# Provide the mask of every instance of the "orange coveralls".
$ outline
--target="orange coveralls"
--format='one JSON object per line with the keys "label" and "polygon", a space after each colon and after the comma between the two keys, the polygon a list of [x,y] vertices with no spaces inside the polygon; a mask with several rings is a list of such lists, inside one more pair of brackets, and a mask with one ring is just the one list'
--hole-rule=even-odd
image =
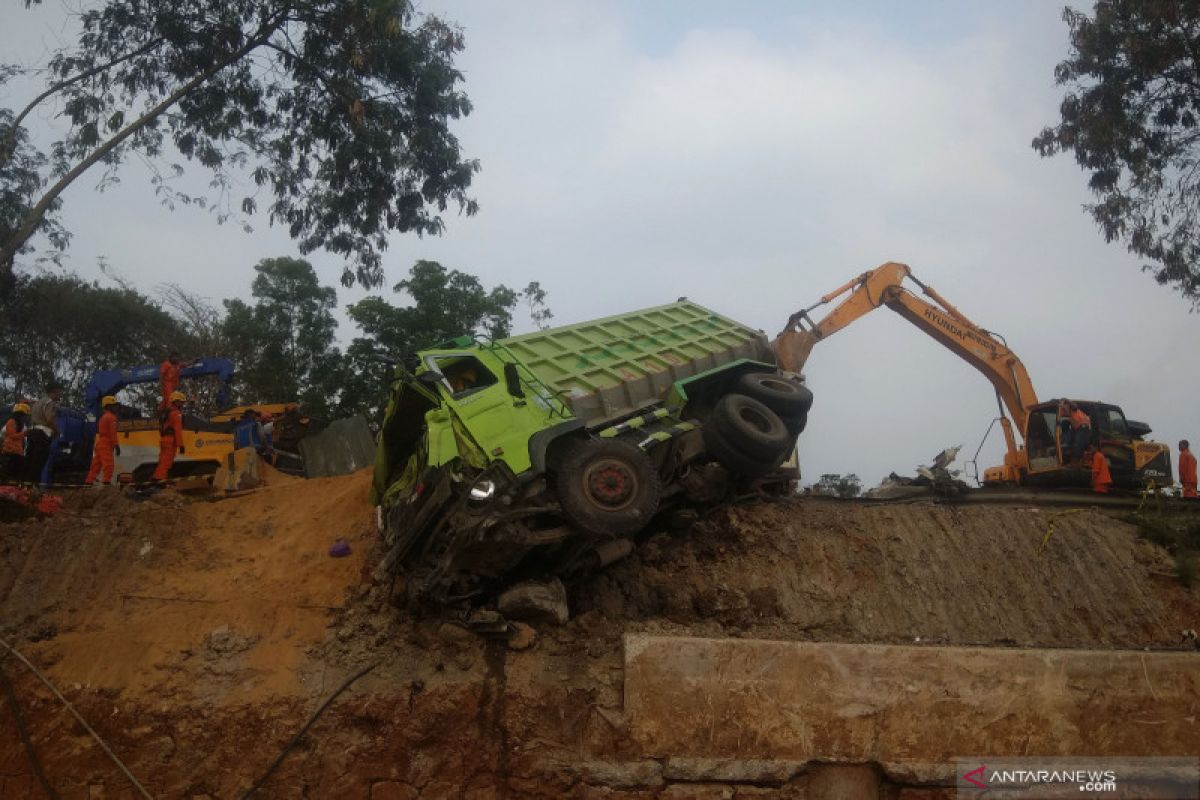
{"label": "orange coveralls", "polygon": [[1186,498],[1197,498],[1197,459],[1189,450],[1181,450],[1179,457],[1179,476],[1183,489],[1182,495]]}
{"label": "orange coveralls", "polygon": [[175,459],[177,449],[181,448],[183,439],[182,414],[178,408],[170,407],[163,419],[160,428],[160,450],[158,463],[153,476],[154,480],[161,481],[166,479]]}
{"label": "orange coveralls", "polygon": [[1092,470],[1092,488],[1095,493],[1107,493],[1112,483],[1112,479],[1106,458],[1098,447],[1094,452],[1092,459],[1091,472]]}
{"label": "orange coveralls", "polygon": [[24,445],[25,429],[17,430],[17,421],[11,418],[5,422],[5,433],[2,453],[7,454],[23,455],[24,451]]}
{"label": "orange coveralls", "polygon": [[107,485],[112,482],[115,465],[114,460],[114,451],[117,445],[117,416],[110,411],[105,410],[98,421],[97,432],[94,442],[93,457],[84,485],[92,485],[102,470],[102,483]]}
{"label": "orange coveralls", "polygon": [[180,373],[183,365],[174,364],[169,360],[165,360],[160,366],[160,385],[162,397],[160,408],[166,408],[169,404],[169,398],[171,394],[178,389],[180,380]]}

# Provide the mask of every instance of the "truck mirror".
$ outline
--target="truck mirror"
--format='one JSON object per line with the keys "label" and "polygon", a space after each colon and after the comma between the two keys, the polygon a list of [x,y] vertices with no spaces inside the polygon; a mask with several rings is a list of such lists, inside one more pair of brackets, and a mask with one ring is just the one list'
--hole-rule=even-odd
{"label": "truck mirror", "polygon": [[432,388],[437,386],[442,383],[444,377],[441,373],[434,371],[427,371],[417,376],[417,380],[423,384]]}
{"label": "truck mirror", "polygon": [[503,370],[507,390],[509,394],[515,398],[524,398],[525,394],[521,387],[517,365],[512,363],[505,363]]}

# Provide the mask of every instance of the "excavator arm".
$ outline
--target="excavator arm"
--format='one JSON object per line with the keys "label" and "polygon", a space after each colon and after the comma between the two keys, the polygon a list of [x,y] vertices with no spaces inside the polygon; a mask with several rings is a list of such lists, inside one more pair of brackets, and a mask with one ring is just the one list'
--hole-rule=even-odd
{"label": "excavator arm", "polygon": [[[887,306],[969,363],[985,376],[996,390],[998,399],[1021,431],[1025,430],[1029,407],[1039,402],[1025,367],[1000,336],[977,326],[932,288],[919,281],[905,264],[888,262],[855,278],[789,318],[784,330],[773,344],[780,368],[800,373],[815,343],[840,330],[879,306]],[[1014,463],[1017,447],[1011,426],[1002,413],[1001,418],[1010,458],[1005,460]],[[819,321],[813,321],[809,313],[840,298],[840,302]],[[907,279],[918,287],[929,300],[917,296],[902,284]]]}

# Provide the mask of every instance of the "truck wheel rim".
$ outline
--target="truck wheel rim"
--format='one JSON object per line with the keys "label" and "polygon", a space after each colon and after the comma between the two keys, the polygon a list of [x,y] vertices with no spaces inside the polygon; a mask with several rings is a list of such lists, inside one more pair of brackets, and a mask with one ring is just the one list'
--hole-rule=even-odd
{"label": "truck wheel rim", "polygon": [[584,487],[587,496],[593,504],[607,511],[619,511],[631,504],[636,496],[639,484],[636,474],[625,461],[613,459],[602,459],[590,464],[583,476]]}

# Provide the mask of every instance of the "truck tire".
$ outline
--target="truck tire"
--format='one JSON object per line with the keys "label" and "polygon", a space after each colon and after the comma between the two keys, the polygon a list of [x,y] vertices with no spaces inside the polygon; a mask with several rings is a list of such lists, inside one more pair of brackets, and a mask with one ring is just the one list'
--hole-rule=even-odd
{"label": "truck tire", "polygon": [[736,449],[751,460],[770,462],[790,451],[795,442],[783,420],[769,408],[757,400],[742,394],[732,393],[721,398],[713,408],[706,427],[712,427],[722,440]]}
{"label": "truck tire", "polygon": [[813,402],[813,395],[802,382],[771,373],[751,372],[741,376],[737,383],[737,391],[757,400],[769,408],[785,421],[805,417]]}
{"label": "truck tire", "polygon": [[648,524],[658,508],[662,489],[657,469],[646,453],[635,445],[619,439],[595,439],[582,440],[567,454],[557,474],[556,487],[562,510],[570,521],[583,530],[602,536],[628,536],[638,532]]}
{"label": "truck tire", "polygon": [[752,457],[726,439],[715,426],[710,424],[701,428],[707,454],[720,465],[735,475],[746,478],[756,478],[767,474],[778,467],[787,458],[787,450],[769,459]]}

